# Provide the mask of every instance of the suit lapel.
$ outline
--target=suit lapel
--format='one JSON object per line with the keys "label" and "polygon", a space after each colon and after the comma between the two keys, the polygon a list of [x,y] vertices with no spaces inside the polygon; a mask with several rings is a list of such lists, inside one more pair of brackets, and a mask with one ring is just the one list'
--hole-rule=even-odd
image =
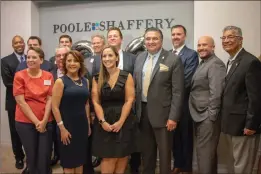
{"label": "suit lapel", "polygon": [[225,81],[226,79],[226,83],[225,87],[226,87],[229,81],[229,80],[232,76],[235,71],[240,63],[241,59],[242,59],[242,55],[243,55],[245,51],[243,48],[237,56],[230,69],[227,75]]}
{"label": "suit lapel", "polygon": [[127,66],[128,67],[127,65],[130,63],[128,61],[130,60],[128,59],[126,54],[125,51],[122,51],[122,54],[123,58],[122,56],[123,64],[123,70],[126,70],[124,71],[128,70]]}
{"label": "suit lapel", "polygon": [[148,53],[146,53],[145,56],[141,57],[140,60],[140,66],[139,81],[140,86],[141,84],[140,89],[142,89],[142,83],[143,71],[143,67],[145,62],[148,55]]}
{"label": "suit lapel", "polygon": [[15,64],[16,68],[20,63],[15,53],[13,53],[12,56],[13,60],[11,61]]}
{"label": "suit lapel", "polygon": [[187,49],[186,44],[182,49],[178,55],[179,56],[182,58],[185,53]]}
{"label": "suit lapel", "polygon": [[168,52],[163,49],[162,50],[158,59],[153,70],[152,75],[151,73],[150,83],[152,81],[156,73],[159,69],[161,67],[158,65],[164,61],[164,58],[167,58],[167,54]]}

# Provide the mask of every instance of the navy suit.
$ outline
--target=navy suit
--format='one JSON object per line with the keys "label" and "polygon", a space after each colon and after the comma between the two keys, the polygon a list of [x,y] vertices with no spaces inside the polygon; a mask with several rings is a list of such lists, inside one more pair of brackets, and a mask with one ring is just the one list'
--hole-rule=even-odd
{"label": "navy suit", "polygon": [[[40,69],[50,72],[52,72],[53,68],[54,70],[54,65],[48,61],[46,60],[45,59],[41,65],[40,64]],[[17,71],[15,72],[20,71],[27,68],[27,63],[25,62],[23,62],[19,64],[16,70]]]}
{"label": "navy suit", "polygon": [[174,165],[175,168],[179,168],[184,172],[192,172],[193,147],[193,124],[191,116],[189,110],[188,103],[191,85],[191,81],[194,74],[198,66],[199,61],[197,52],[185,46],[184,46],[178,55],[181,59],[184,66],[185,89],[184,97],[183,112],[177,125],[177,127],[174,134],[173,147],[173,156],[175,160]]}

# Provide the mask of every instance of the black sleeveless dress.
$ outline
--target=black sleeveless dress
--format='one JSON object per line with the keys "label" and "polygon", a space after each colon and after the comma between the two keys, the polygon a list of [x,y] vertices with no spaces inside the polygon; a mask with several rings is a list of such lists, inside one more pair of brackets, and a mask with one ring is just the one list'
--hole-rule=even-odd
{"label": "black sleeveless dress", "polygon": [[[89,98],[89,93],[87,81],[85,78],[81,78],[83,85],[81,86],[76,85],[66,74],[61,78],[64,84],[64,89],[63,94],[60,105],[60,110],[62,119],[65,127],[70,133],[72,137],[69,145],[64,145],[60,140],[60,156],[61,166],[64,168],[73,168],[78,167],[86,163],[87,144],[88,140],[88,121],[86,113],[85,108],[86,103]],[[59,133],[59,141],[60,139],[60,131]]]}
{"label": "black sleeveless dress", "polygon": [[[130,115],[128,116],[119,132],[118,133],[105,131],[99,123],[97,118],[95,119],[94,124],[93,135],[92,148],[93,155],[103,158],[120,158],[128,156],[132,153],[137,151],[137,148],[135,144],[135,137],[137,126],[133,112],[131,111]],[[103,109],[104,113],[105,120],[111,125],[119,120],[121,113],[122,108],[125,102],[125,84],[128,76],[128,72],[120,70],[119,76],[117,82],[112,90],[108,83],[105,83],[101,90],[101,105]],[[98,76],[95,76],[96,81],[98,81]]]}

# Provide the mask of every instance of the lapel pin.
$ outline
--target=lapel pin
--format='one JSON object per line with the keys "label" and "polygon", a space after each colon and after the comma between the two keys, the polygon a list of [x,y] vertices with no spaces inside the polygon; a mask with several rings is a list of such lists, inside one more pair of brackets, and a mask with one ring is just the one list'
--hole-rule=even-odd
{"label": "lapel pin", "polygon": [[164,56],[161,58],[164,59]]}

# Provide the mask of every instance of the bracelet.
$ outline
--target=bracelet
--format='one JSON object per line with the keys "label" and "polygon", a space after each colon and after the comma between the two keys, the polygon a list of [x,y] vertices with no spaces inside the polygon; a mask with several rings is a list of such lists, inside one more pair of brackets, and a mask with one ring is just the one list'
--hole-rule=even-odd
{"label": "bracelet", "polygon": [[61,122],[57,123],[58,126],[63,125],[63,121],[59,121]]}

